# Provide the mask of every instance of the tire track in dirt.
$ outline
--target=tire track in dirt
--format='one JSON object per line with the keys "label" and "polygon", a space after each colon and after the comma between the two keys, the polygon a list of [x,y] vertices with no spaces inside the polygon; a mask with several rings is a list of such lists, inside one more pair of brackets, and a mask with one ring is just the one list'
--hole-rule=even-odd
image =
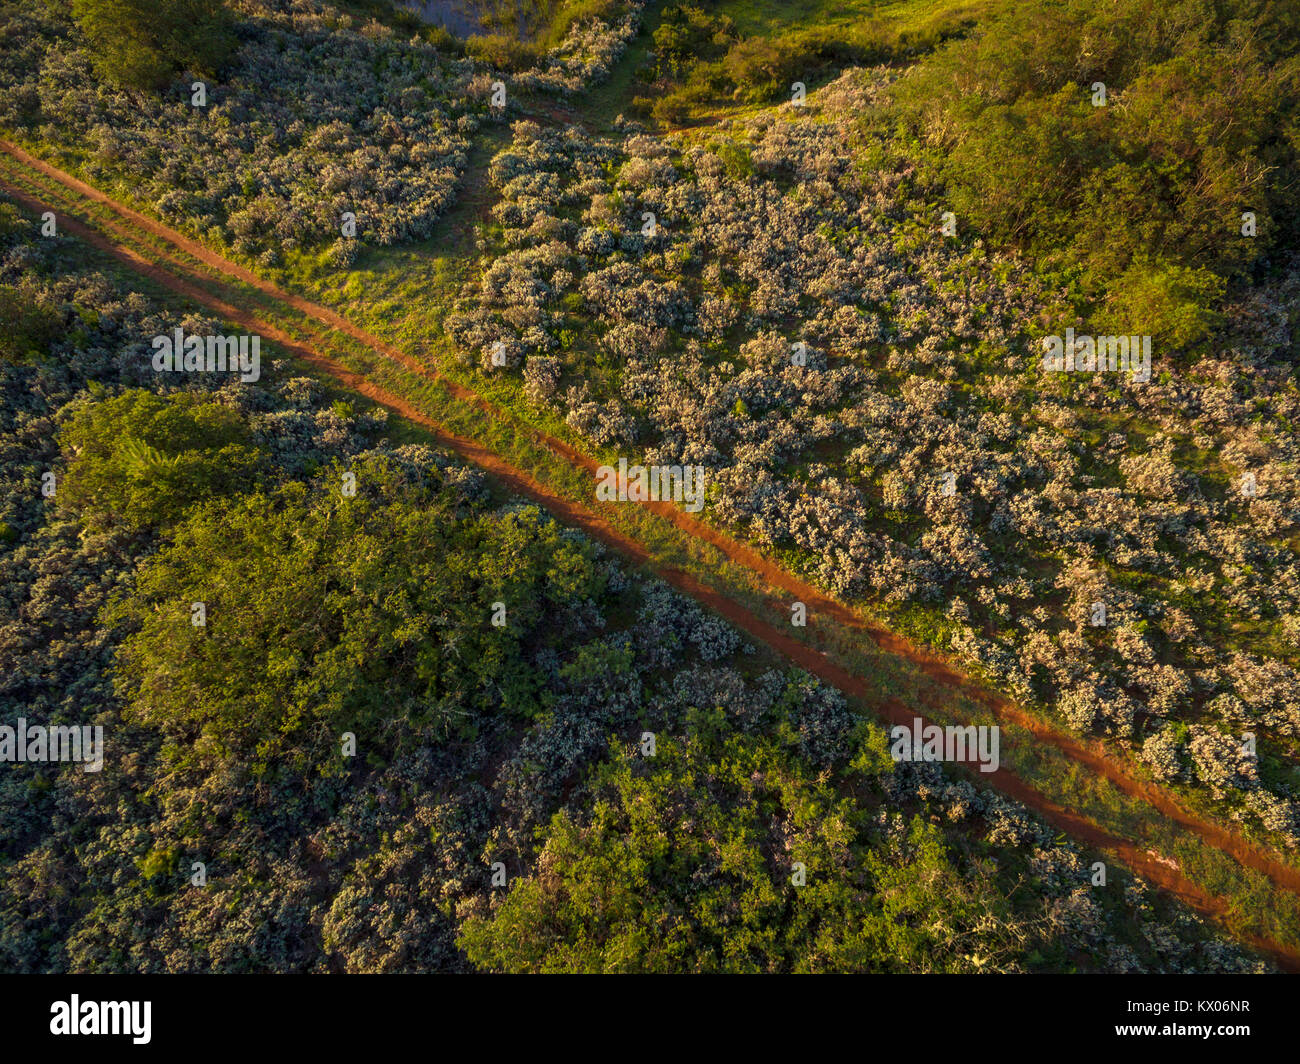
{"label": "tire track in dirt", "polygon": [[[168,289],[270,339],[308,365],[429,431],[438,443],[491,473],[498,481],[650,571],[819,678],[870,705],[892,724],[931,723],[926,715],[893,698],[882,701],[863,680],[688,573],[656,562],[645,548],[590,509],[556,494],[478,442],[452,433],[405,400],[297,340],[278,327],[209,293],[189,265],[170,259],[177,268],[194,279],[189,281],[64,212],[59,219],[65,230]],[[1026,713],[1005,698],[982,689],[938,657],[860,616],[746,547],[667,502],[642,504],[810,606],[870,635],[884,649],[908,658],[933,680],[962,692],[1094,769],[1130,796],[1141,798],[1182,827],[1269,878],[1282,889],[1300,894],[1300,872],[1274,859],[1245,840],[1195,817],[1159,789],[1129,776],[1102,755]],[[317,321],[334,327],[497,418],[518,422],[512,415],[347,321],[335,312],[284,292],[227,260],[0,140],[0,148],[69,188],[107,206],[223,273],[231,274]],[[1009,769],[986,774],[989,783],[1039,814],[1044,820],[1090,846],[1115,854],[1127,867],[1209,917],[1221,919],[1230,913],[1229,905],[1153,855],[1078,814],[1061,807]],[[1288,971],[1300,972],[1300,950],[1256,936],[1237,935]],[[528,426],[520,426],[532,439],[594,474],[598,463],[565,443]],[[7,194],[36,213],[48,208],[42,201],[0,181]]]}

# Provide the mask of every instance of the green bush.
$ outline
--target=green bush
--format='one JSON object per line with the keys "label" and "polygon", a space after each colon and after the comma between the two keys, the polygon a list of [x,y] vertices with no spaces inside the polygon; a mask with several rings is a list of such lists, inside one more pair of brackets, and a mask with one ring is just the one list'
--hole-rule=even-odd
{"label": "green bush", "polygon": [[[1211,8],[1195,0],[1153,6],[1134,0],[1101,6],[1078,0],[1055,6],[1008,7],[971,37],[948,45],[896,85],[895,94],[930,178],[962,222],[996,243],[1024,250],[1049,269],[1066,269],[1081,276],[1085,297],[1124,332],[1160,333],[1174,347],[1197,344],[1217,321],[1214,306],[1232,279],[1244,279],[1278,248],[1291,248],[1300,236],[1300,183],[1294,178],[1300,158],[1300,9],[1263,0],[1228,0]],[[1246,211],[1257,217],[1257,236],[1241,232]],[[1104,104],[1093,88],[1105,85]]]}
{"label": "green bush", "polygon": [[[253,494],[192,510],[173,531],[173,540],[140,568],[132,592],[104,612],[104,624],[129,628],[116,660],[129,717],[162,731],[178,753],[294,772],[339,769],[341,733],[353,732],[360,753],[389,755],[450,737],[473,739],[482,714],[497,711],[523,719],[538,713],[541,678],[525,648],[528,641],[544,638],[566,609],[603,593],[593,546],[571,540],[535,510],[466,516],[432,470],[413,475],[389,458],[371,455],[350,465],[358,492],[344,498],[339,467],[322,472],[314,484],[292,483],[270,495]],[[192,603],[204,602],[206,624],[191,624]],[[504,604],[504,627],[491,623],[497,602]]]}
{"label": "green bush", "polygon": [[[887,844],[878,838],[870,811],[845,799],[832,782],[811,775],[772,739],[726,733],[722,713],[694,715],[691,736],[661,744],[653,761],[617,752],[597,772],[587,813],[560,812],[550,821],[534,873],[515,881],[505,899],[490,912],[471,915],[461,925],[459,944],[476,966],[495,972],[971,972],[978,963],[1015,956],[1024,930],[987,873],[968,877],[959,870],[938,829],[916,817]],[[791,881],[795,861],[804,866],[802,885]]]}
{"label": "green bush", "polygon": [[683,77],[698,63],[721,58],[737,39],[737,31],[734,23],[729,17],[712,15],[697,6],[675,5],[663,11],[661,22],[654,32],[653,39],[658,72],[660,76]]}
{"label": "green bush", "polygon": [[528,68],[538,57],[538,47],[512,36],[500,34],[476,35],[466,39],[466,51],[469,56],[497,70],[508,72],[515,72]]}
{"label": "green bush", "polygon": [[740,42],[730,49],[724,60],[724,69],[734,86],[736,96],[753,102],[769,102],[790,94],[792,82],[809,79],[811,66],[809,53],[792,40],[753,37]]}
{"label": "green bush", "polygon": [[218,74],[237,44],[233,31],[233,19],[222,0],[72,0],[72,12],[86,39],[99,74],[107,80],[127,88],[152,89],[164,87],[177,72],[187,70],[207,74]]}
{"label": "green bush", "polygon": [[59,334],[60,316],[57,309],[40,295],[11,285],[0,285],[0,361],[23,363],[48,356],[50,345]]}
{"label": "green bush", "polygon": [[1150,335],[1162,349],[1185,349],[1200,343],[1224,322],[1223,316],[1215,310],[1225,291],[1226,280],[1207,268],[1190,268],[1171,263],[1153,263],[1140,258],[1132,264],[1112,287],[1106,304],[1097,315],[1099,329],[1110,335]]}
{"label": "green bush", "polygon": [[135,389],[103,402],[87,402],[72,412],[59,435],[59,444],[68,465],[57,495],[60,506],[93,528],[120,525],[133,529],[160,528],[179,518],[192,503],[233,491],[249,490],[263,455],[250,444],[244,424],[236,412],[194,394],[179,392],[164,396]]}

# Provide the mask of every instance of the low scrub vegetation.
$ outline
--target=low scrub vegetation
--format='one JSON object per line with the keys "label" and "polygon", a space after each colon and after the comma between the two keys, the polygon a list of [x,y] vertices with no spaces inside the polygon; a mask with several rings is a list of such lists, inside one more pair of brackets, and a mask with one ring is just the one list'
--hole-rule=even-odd
{"label": "low scrub vegetation", "polygon": [[[1150,373],[1045,373],[1043,339],[1085,328],[1086,288],[1064,299],[1048,271],[992,249],[965,227],[945,235],[943,189],[927,184],[910,158],[861,116],[886,112],[902,83],[886,69],[842,76],[803,106],[784,105],[718,131],[662,139],[643,130],[597,139],[524,121],[493,165],[492,252],[450,323],[464,360],[495,380],[514,378],[525,400],[553,411],[595,448],[633,449],[651,463],[705,465],[710,471],[710,515],[772,550],[792,553],[827,589],[902,617],[925,611],[950,634],[946,646],[1021,698],[1054,706],[1068,726],[1122,740],[1162,778],[1197,783],[1293,845],[1300,839],[1293,764],[1300,725],[1294,637],[1300,625],[1293,535],[1299,510],[1289,420],[1296,401],[1288,323],[1296,320],[1296,273],[1279,273],[1246,290],[1205,265],[1171,264],[1127,290],[1122,330],[1107,316],[1091,319],[1125,334],[1152,332]],[[1177,335],[1181,313],[1168,291],[1189,299],[1207,275],[1220,298],[1196,295],[1193,311],[1235,323],[1210,339]],[[1244,752],[1247,732],[1261,741],[1259,760]],[[1187,743],[1173,740],[1176,721],[1191,729]]]}
{"label": "low scrub vegetation", "polygon": [[[92,721],[104,730],[108,772],[37,762],[9,765],[0,780],[0,964],[9,971],[156,972],[519,970],[1024,970],[1046,966],[1146,970],[1261,970],[1263,965],[1118,874],[1100,891],[1083,854],[1012,803],[946,775],[939,764],[893,762],[883,731],[810,676],[766,662],[727,624],[535,510],[489,491],[482,477],[423,444],[398,442],[381,412],[357,411],[271,356],[260,381],[153,373],[148,339],[177,321],[196,334],[221,326],[131,294],[0,203],[0,283],[21,282],[60,310],[50,343],[21,363],[3,362],[2,515],[11,540],[0,555],[0,711],[31,726]],[[147,491],[132,468],[145,447],[151,462],[186,461],[175,491]],[[663,814],[674,819],[672,856],[662,864]],[[250,461],[232,467],[219,456],[239,444]],[[42,470],[55,474],[55,495],[41,496]]]}
{"label": "low scrub vegetation", "polygon": [[[454,34],[376,0],[164,0],[156,4],[0,0],[0,133],[284,285],[288,278],[508,409],[484,440],[543,424],[603,463],[703,470],[703,518],[842,600],[951,656],[984,681],[1288,861],[1300,841],[1300,396],[1295,379],[1300,321],[1300,14],[1279,0],[869,4],[535,0],[475,5],[482,32]],[[444,971],[814,972],[1264,971],[1268,966],[1169,899],[1046,826],[975,773],[897,759],[867,708],[758,648],[720,617],[517,497],[355,396],[336,395],[266,343],[258,373],[156,370],[154,338],[220,334],[222,322],[146,293],[67,237],[0,200],[0,716],[6,725],[103,727],[111,773],[63,763],[8,763],[0,777],[0,969],[35,972]],[[1036,774],[1027,740],[1015,770],[1082,794],[1095,780]],[[1185,874],[1203,888],[1229,859],[1218,851]],[[1233,910],[1252,905],[1245,875],[1230,885]],[[1292,935],[1292,911],[1250,926]]]}

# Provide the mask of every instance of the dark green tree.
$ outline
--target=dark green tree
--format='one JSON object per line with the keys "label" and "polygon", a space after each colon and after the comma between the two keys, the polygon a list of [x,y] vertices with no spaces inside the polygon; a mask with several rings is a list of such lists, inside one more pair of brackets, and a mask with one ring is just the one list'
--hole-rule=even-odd
{"label": "dark green tree", "polygon": [[194,502],[230,492],[250,489],[263,455],[249,441],[246,427],[237,412],[196,394],[179,392],[164,396],[142,390],[131,390],[108,400],[86,402],[73,412],[58,437],[68,466],[57,496],[60,505],[91,527],[122,525],[132,529],[160,528],[179,518]]}
{"label": "dark green tree", "polygon": [[783,745],[768,739],[726,733],[723,713],[696,713],[687,739],[661,743],[653,760],[619,751],[596,772],[589,811],[579,815],[564,809],[551,820],[533,873],[517,880],[494,910],[471,915],[462,923],[459,943],[474,964],[489,970],[513,972],[655,972],[970,971],[1016,963],[1029,927],[999,894],[990,869],[979,864],[966,874],[957,867],[939,830],[918,817],[887,844],[876,836],[869,811],[845,797],[824,777],[814,777]]}
{"label": "dark green tree", "polygon": [[72,10],[90,48],[96,70],[105,80],[129,89],[155,89],[164,86],[178,72],[188,70],[209,75],[217,74],[236,46],[232,17],[222,0],[72,0]]}
{"label": "dark green tree", "polygon": [[[163,732],[176,749],[218,764],[233,759],[265,768],[273,760],[290,773],[339,767],[339,735],[353,732],[362,755],[426,745],[452,737],[471,738],[487,712],[526,718],[540,710],[539,679],[527,649],[565,610],[601,593],[591,547],[567,539],[536,511],[466,516],[457,511],[455,493],[417,482],[388,459],[369,457],[345,470],[357,478],[356,496],[341,494],[342,468],[325,470],[314,485],[291,484],[270,495],[252,494],[193,510],[174,531],[174,540],[141,568],[132,593],[106,614],[106,622],[131,628],[117,659],[129,716]],[[205,625],[190,623],[194,602],[204,603]]]}

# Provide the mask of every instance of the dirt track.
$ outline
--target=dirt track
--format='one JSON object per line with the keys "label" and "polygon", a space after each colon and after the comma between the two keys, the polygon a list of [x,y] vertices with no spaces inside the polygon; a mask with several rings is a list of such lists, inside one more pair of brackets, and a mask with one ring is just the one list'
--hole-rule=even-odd
{"label": "dirt track", "polygon": [[[561,497],[475,441],[453,434],[403,400],[247,311],[227,303],[205,290],[203,274],[169,256],[174,268],[164,268],[91,227],[63,214],[61,227],[165,287],[274,342],[307,364],[431,432],[439,443],[492,474],[506,486],[654,572],[814,675],[877,708],[892,723],[907,723],[924,714],[893,700],[882,704],[867,683],[734,600],[706,586],[687,573],[655,564],[642,545],[618,531],[594,510]],[[1218,825],[1201,820],[1157,786],[1136,779],[1095,746],[1059,732],[1002,697],[979,687],[942,659],[847,609],[754,551],[670,504],[646,503],[647,507],[757,574],[770,587],[807,604],[811,621],[819,612],[865,632],[883,648],[915,663],[927,676],[982,703],[1004,721],[1017,724],[1217,848],[1268,877],[1280,888],[1300,895],[1300,872]],[[0,139],[0,148],[27,166],[84,197],[105,205],[125,220],[184,251],[219,274],[238,279],[328,328],[336,329],[502,420],[516,418],[343,318],[337,312],[284,291],[165,226],[114,201],[88,185]],[[1210,917],[1224,917],[1228,905],[1152,855],[1049,799],[1008,769],[998,769],[986,781],[1085,844],[1113,854],[1136,873]],[[597,463],[560,440],[525,426],[529,436],[577,466],[594,473]],[[1246,940],[1286,970],[1300,971],[1300,951],[1255,937]],[[41,201],[0,183],[12,197],[34,211],[48,209]],[[108,228],[129,240],[131,235],[111,223]]]}

